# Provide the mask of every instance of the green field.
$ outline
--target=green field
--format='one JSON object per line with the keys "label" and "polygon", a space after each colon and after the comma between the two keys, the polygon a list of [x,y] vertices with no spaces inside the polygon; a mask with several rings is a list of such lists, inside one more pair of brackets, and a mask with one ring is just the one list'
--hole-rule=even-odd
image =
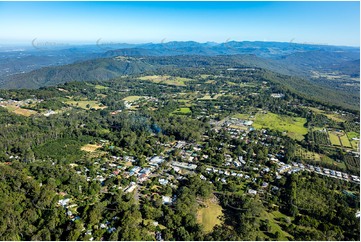
{"label": "green field", "polygon": [[293,238],[293,236],[286,232],[282,230],[282,228],[279,221],[276,220],[279,220],[281,218],[287,218],[287,216],[277,211],[275,211],[271,213],[264,211],[261,215],[261,219],[265,220],[266,218],[269,222],[270,230],[268,234],[266,231],[265,235],[269,234],[269,233],[274,234],[277,232],[279,232],[279,238],[276,240],[281,241],[285,241],[292,240]]}
{"label": "green field", "polygon": [[183,108],[180,108],[172,112],[172,114],[190,114],[191,112],[190,108],[186,107],[181,107]]}
{"label": "green field", "polygon": [[124,101],[133,102],[138,100],[144,97],[142,96],[129,96],[125,98],[123,98]]}
{"label": "green field", "polygon": [[358,139],[360,138],[360,134],[356,132],[347,132],[347,136],[350,140],[351,146],[352,144],[352,148],[357,149],[359,142],[358,140],[351,140],[354,138],[358,138]]}
{"label": "green field", "polygon": [[[78,107],[85,109],[92,109],[90,108],[99,109],[103,109],[107,107],[98,103],[100,102],[96,101],[67,101],[64,103],[66,103],[73,106]],[[89,107],[86,106],[89,105]]]}
{"label": "green field", "polygon": [[329,136],[330,140],[330,141],[332,145],[341,146],[340,140],[339,139],[337,135],[333,132],[328,131]]}
{"label": "green field", "polygon": [[358,138],[360,137],[360,134],[356,132],[347,132],[347,135],[349,139]]}
{"label": "green field", "polygon": [[95,88],[101,90],[108,89],[108,87],[100,85],[95,85]]}
{"label": "green field", "polygon": [[214,199],[209,199],[205,201],[205,203],[206,207],[199,209],[197,213],[197,219],[198,223],[202,224],[205,232],[211,232],[214,226],[221,223],[221,220],[218,218],[223,214],[222,211],[222,207],[215,202]]}
{"label": "green field", "polygon": [[346,169],[346,166],[344,162],[338,163],[340,162],[337,162],[329,157],[325,155],[321,156],[321,162],[334,165],[340,167],[342,169]]}
{"label": "green field", "polygon": [[265,114],[260,112],[256,114],[255,119],[253,126],[257,129],[267,128],[277,130],[282,132],[286,131],[288,136],[294,139],[299,140],[303,140],[308,131],[304,125],[307,119],[298,117],[297,118],[283,115],[279,115],[269,112]]}
{"label": "green field", "polygon": [[340,136],[341,141],[343,146],[346,147],[350,148],[352,147],[350,141],[347,136],[348,135],[344,135]]}
{"label": "green field", "polygon": [[322,110],[312,107],[308,107],[308,109],[312,110],[314,113],[318,114],[322,114],[329,118],[330,119],[337,122],[345,122],[346,120],[341,116],[337,114],[331,113],[327,113],[326,111]]}
{"label": "green field", "polygon": [[164,84],[168,85],[179,86],[186,86],[186,82],[192,80],[188,78],[176,77],[171,76],[167,75],[160,76],[158,75],[154,75],[152,76],[146,76],[138,78],[141,80],[148,81],[150,81],[156,83]]}
{"label": "green field", "polygon": [[315,160],[316,161],[321,161],[321,157],[320,154],[313,152],[309,151],[305,149],[300,146],[296,149],[295,154],[295,156],[297,156],[303,159]]}

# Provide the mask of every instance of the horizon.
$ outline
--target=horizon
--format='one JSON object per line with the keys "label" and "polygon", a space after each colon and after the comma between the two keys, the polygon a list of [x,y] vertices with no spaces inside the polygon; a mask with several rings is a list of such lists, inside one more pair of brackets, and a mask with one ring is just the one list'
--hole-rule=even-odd
{"label": "horizon", "polygon": [[290,44],[299,45],[322,46],[347,47],[352,48],[360,48],[360,46],[342,45],[338,45],[322,43],[302,42],[296,42],[292,40],[287,42],[288,41],[276,41],[268,40],[270,41],[258,40],[227,40],[223,42],[207,41],[202,42],[193,40],[177,40],[153,42],[142,42],[138,43],[122,42],[123,41],[115,42],[109,42],[99,43],[99,39],[93,42],[71,42],[63,41],[65,42],[45,41],[41,41],[36,38],[29,42],[13,43],[0,43],[0,48],[8,48],[12,47],[17,48],[32,48],[37,49],[34,44],[34,40],[36,41],[35,44],[46,49],[66,49],[66,47],[96,46],[103,45],[111,47],[111,46],[122,45],[130,45],[127,47],[122,47],[119,49],[136,48],[140,47],[143,45],[157,45],[173,43],[184,43],[191,42],[201,44],[210,44],[219,45],[234,42],[239,43],[243,43],[247,42],[254,43],[258,42],[263,43],[271,43]]}
{"label": "horizon", "polygon": [[230,41],[245,42],[280,42],[302,44],[360,47],[359,2],[20,2],[0,2],[0,45],[20,45],[31,46],[31,41],[50,42],[60,45],[96,45],[99,39],[106,43],[123,44],[137,44],[179,42],[193,41],[200,43],[214,42],[223,43]]}

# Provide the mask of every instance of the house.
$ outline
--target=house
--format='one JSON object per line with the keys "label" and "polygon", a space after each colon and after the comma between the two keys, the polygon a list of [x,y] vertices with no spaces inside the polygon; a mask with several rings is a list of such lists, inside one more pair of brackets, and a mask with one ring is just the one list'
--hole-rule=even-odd
{"label": "house", "polygon": [[146,179],[147,181],[148,175],[144,173],[140,175],[138,180],[141,182],[144,182]]}
{"label": "house", "polygon": [[172,162],[172,166],[180,167],[181,168],[191,170],[195,170],[197,167],[197,165],[187,163],[181,162]]}
{"label": "house", "polygon": [[136,183],[132,182],[130,183],[132,184],[125,189],[125,193],[129,193],[133,192],[136,188],[137,187]]}
{"label": "house", "polygon": [[151,173],[151,169],[149,168],[143,168],[140,172],[140,173],[144,174],[148,174],[147,175]]}
{"label": "house", "polygon": [[67,199],[63,199],[58,201],[58,204],[65,207],[69,202],[70,200],[68,197]]}
{"label": "house", "polygon": [[262,185],[263,188],[267,188],[269,184],[267,182],[263,182]]}
{"label": "house", "polygon": [[253,195],[257,195],[257,191],[252,189],[250,189],[249,188],[248,193]]}
{"label": "house", "polygon": [[201,173],[200,178],[200,179],[205,180],[206,180],[206,176],[205,178]]}
{"label": "house", "polygon": [[243,124],[247,126],[251,126],[253,123],[253,121],[244,121],[244,123]]}
{"label": "house", "polygon": [[172,203],[172,198],[168,196],[162,196],[162,201],[164,205],[171,205]]}
{"label": "house", "polygon": [[158,180],[161,185],[167,185],[168,184],[168,180],[166,179],[161,178],[161,179]]}

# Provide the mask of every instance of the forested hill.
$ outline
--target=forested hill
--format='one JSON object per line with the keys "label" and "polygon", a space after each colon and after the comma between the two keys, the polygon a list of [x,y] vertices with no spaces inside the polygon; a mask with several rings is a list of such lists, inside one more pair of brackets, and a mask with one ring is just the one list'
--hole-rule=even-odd
{"label": "forested hill", "polygon": [[[345,108],[358,110],[359,98],[358,92],[351,91],[340,88],[336,89],[331,82],[326,81],[323,83],[311,82],[304,78],[296,77],[292,75],[292,70],[283,65],[279,65],[272,61],[252,55],[233,55],[231,56],[183,56],[171,57],[167,56],[151,57],[129,57],[121,56],[109,58],[96,59],[63,66],[49,67],[44,68],[27,73],[14,75],[2,81],[0,87],[6,89],[12,89],[27,88],[34,89],[45,86],[51,86],[72,81],[81,81],[109,80],[120,76],[129,75],[136,75],[150,73],[157,74],[177,72],[183,69],[189,69],[193,70],[194,74],[201,73],[203,69],[212,70],[222,70],[226,71],[239,70],[250,68],[263,68],[269,77],[270,81],[276,82],[290,90],[311,99],[318,100],[333,105],[340,106]],[[351,87],[347,87],[352,90],[357,88]]]}
{"label": "forested hill", "polygon": [[155,69],[155,67],[147,63],[141,59],[129,58],[107,58],[105,59],[95,59],[83,62],[79,62],[72,64],[61,66],[47,67],[32,71],[31,72],[14,75],[0,81],[0,87],[7,89],[19,89],[24,88],[31,89],[35,89],[40,87],[57,85],[58,84],[73,81],[108,80],[123,75],[136,74]]}

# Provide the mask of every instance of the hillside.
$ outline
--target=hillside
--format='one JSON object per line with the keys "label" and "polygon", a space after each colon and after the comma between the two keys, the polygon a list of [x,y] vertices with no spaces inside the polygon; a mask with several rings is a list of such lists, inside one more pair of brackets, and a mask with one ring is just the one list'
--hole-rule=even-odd
{"label": "hillside", "polygon": [[97,59],[61,66],[47,67],[32,71],[28,73],[18,74],[2,79],[1,88],[10,89],[28,88],[33,89],[45,86],[50,86],[71,81],[81,81],[104,80],[108,80],[123,75],[135,74],[154,69],[153,66],[139,59],[131,59],[127,58],[123,59],[110,58],[106,59]]}

